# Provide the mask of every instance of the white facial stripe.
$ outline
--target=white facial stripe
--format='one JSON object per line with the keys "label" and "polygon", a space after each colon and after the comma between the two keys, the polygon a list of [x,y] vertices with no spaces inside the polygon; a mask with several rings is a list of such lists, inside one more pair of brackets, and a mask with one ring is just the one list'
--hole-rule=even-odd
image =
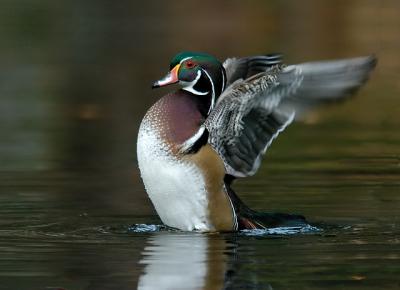
{"label": "white facial stripe", "polygon": [[200,92],[196,90],[193,88],[196,84],[200,78],[201,76],[201,70],[197,71],[197,75],[195,79],[191,82],[188,82],[180,81],[180,85],[181,83],[184,87],[182,89],[192,93],[196,95],[206,95],[210,92],[206,91],[207,92]]}
{"label": "white facial stripe", "polygon": [[180,62],[181,65],[184,61],[185,61],[192,58],[193,57],[185,57],[187,58],[183,58]]}
{"label": "white facial stripe", "polygon": [[215,91],[214,84],[210,76],[206,70],[202,69],[201,69],[206,75],[208,78],[211,84],[212,90],[212,98],[210,107],[208,113],[209,114],[212,109],[213,109],[215,101]]}
{"label": "white facial stripe", "polygon": [[[203,92],[198,91],[194,89],[194,87],[199,80],[203,71],[209,80],[211,84],[212,92],[212,97],[210,107],[208,113],[208,115],[213,108],[214,108],[215,102],[215,95],[216,97],[214,84],[212,79],[208,72],[202,68],[199,68],[202,70],[198,70],[196,78],[191,82],[180,81],[180,83],[183,87],[182,89],[192,93],[196,95],[206,95],[210,92],[209,91]],[[222,91],[224,88],[224,84],[225,80],[223,75],[223,87]]]}
{"label": "white facial stripe", "polygon": [[196,90],[192,87],[184,87],[186,88],[182,88],[182,89],[192,93],[196,95],[206,95],[210,92],[206,91],[208,92],[200,92]]}

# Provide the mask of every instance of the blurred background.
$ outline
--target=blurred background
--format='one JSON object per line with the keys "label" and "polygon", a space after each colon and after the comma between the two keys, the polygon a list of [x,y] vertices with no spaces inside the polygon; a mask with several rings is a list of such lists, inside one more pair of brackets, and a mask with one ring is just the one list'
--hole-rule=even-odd
{"label": "blurred background", "polygon": [[272,145],[258,174],[237,184],[236,188],[246,202],[254,208],[303,213],[312,221],[349,221],[373,218],[398,221],[400,173],[400,0],[311,1],[210,1],[104,1],[2,0],[0,7],[0,226],[9,237],[26,237],[27,226],[35,227],[54,222],[64,229],[84,224],[90,216],[90,225],[125,224],[159,222],[141,183],[136,160],[136,138],[141,119],[148,108],[161,96],[173,88],[151,90],[151,84],[167,72],[170,59],[178,52],[185,50],[202,51],[215,55],[222,60],[228,57],[280,52],[284,54],[286,63],[293,63],[376,54],[380,61],[370,80],[354,98],[341,104],[321,109],[310,115],[306,122],[293,124]]}
{"label": "blurred background", "polygon": [[[287,63],[358,56],[374,53],[379,57],[379,64],[370,81],[357,98],[311,117],[318,124],[335,127],[336,138],[326,130],[313,134],[315,128],[312,124],[294,125],[278,139],[267,156],[262,172],[268,169],[268,157],[282,158],[288,154],[294,158],[300,154],[318,154],[308,148],[322,147],[343,152],[356,142],[357,152],[368,149],[381,158],[395,158],[394,162],[398,165],[398,149],[400,112],[399,97],[400,56],[400,4],[397,0],[371,1],[245,1],[194,1],[183,4],[179,1],[117,1],[68,1],[2,0],[0,14],[0,183],[2,194],[18,184],[57,184],[50,196],[67,194],[72,198],[85,195],[97,200],[107,199],[105,206],[127,207],[131,210],[138,210],[135,203],[146,204],[147,200],[139,180],[136,162],[136,137],[141,118],[152,103],[169,90],[150,90],[151,83],[165,74],[170,60],[176,53],[185,50],[204,51],[215,55],[222,60],[231,56],[242,56],[272,52],[283,52]],[[371,130],[382,142],[376,147],[370,139]],[[293,142],[305,144],[293,148]],[[358,142],[357,138],[364,138],[366,143]]]}

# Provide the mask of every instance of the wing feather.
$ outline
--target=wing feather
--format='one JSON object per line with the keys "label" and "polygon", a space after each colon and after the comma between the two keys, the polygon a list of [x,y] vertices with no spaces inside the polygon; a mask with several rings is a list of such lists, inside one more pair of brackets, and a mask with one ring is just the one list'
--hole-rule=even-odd
{"label": "wing feather", "polygon": [[242,79],[246,79],[254,75],[267,70],[271,67],[281,64],[282,60],[282,54],[273,53],[273,54],[262,55],[239,58],[230,58],[226,59],[222,66],[225,68],[227,79],[227,84],[228,86],[238,80]]}

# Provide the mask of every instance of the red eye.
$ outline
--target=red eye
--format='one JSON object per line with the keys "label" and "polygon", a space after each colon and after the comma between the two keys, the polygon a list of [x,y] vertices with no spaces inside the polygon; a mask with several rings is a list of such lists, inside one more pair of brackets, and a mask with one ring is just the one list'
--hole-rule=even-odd
{"label": "red eye", "polygon": [[186,67],[189,68],[189,69],[194,67],[195,65],[195,63],[193,61],[189,60],[186,62]]}

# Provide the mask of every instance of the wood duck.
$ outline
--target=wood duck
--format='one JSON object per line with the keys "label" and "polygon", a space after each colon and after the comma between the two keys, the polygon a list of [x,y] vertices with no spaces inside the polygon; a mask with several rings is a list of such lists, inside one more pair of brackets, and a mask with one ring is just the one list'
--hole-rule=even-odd
{"label": "wood duck", "polygon": [[295,65],[283,65],[281,59],[281,55],[275,54],[237,58],[229,58],[222,63],[214,57],[206,53],[185,52],[175,55],[170,64],[170,72],[163,78],[154,83],[153,88],[179,83],[182,88],[164,96],[150,108],[143,119],[139,129],[137,145],[138,163],[146,190],[162,222],[171,227],[186,231],[219,232],[247,229],[261,229],[270,227],[307,225],[303,216],[289,214],[256,212],[245,205],[231,188],[233,180],[255,174],[260,166],[262,157],[272,142],[293,120],[301,118],[308,110],[322,103],[326,103],[346,97],[355,92],[367,79],[376,62],[376,58],[372,56],[321,62],[312,62]]}

